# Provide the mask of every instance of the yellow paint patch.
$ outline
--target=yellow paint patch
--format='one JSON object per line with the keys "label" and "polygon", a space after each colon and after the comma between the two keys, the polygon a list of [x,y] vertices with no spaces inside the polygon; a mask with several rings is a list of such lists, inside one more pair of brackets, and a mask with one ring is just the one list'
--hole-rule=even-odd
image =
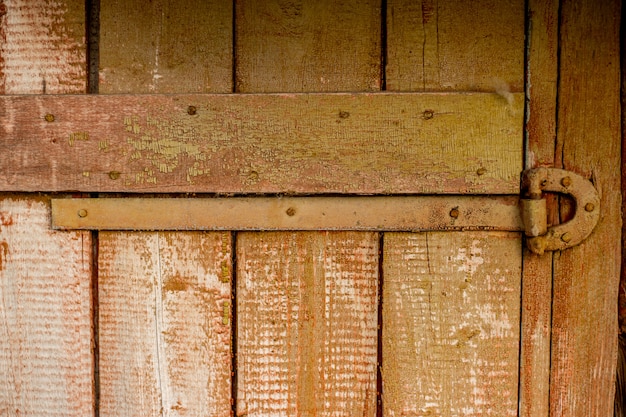
{"label": "yellow paint patch", "polygon": [[69,146],[73,146],[76,141],[88,141],[89,139],[89,133],[87,132],[74,132],[69,134]]}
{"label": "yellow paint patch", "polygon": [[[189,183],[193,183],[193,177],[207,174],[208,170],[202,169],[198,161],[206,161],[206,156],[200,149],[202,140],[194,127],[189,126],[179,121],[156,118],[151,116],[146,116],[145,121],[134,115],[124,117],[125,130],[130,133],[126,138],[126,142],[132,147],[130,159],[136,161],[145,161],[144,174],[138,175],[136,179],[136,183],[157,183],[157,177],[153,175],[155,170],[164,175],[176,172],[183,167],[187,166],[186,178]],[[183,161],[190,158],[195,161],[191,167]]]}

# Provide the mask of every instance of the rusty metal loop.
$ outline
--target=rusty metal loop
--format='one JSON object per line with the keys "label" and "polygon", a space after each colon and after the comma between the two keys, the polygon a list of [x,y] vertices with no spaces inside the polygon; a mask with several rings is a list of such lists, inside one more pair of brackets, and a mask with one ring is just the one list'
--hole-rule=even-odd
{"label": "rusty metal loop", "polygon": [[[565,170],[553,168],[537,168],[524,171],[522,175],[522,194],[523,200],[536,200],[541,197],[543,192],[547,191],[570,195],[575,201],[576,210],[574,217],[570,220],[557,226],[549,227],[545,233],[537,236],[538,227],[532,220],[536,215],[532,213],[523,213],[524,226],[527,237],[527,246],[533,253],[542,254],[546,251],[563,250],[577,245],[587,238],[596,226],[600,216],[600,199],[597,191],[590,181],[577,174]],[[534,205],[522,203],[522,211],[526,211],[525,207],[530,207]]]}

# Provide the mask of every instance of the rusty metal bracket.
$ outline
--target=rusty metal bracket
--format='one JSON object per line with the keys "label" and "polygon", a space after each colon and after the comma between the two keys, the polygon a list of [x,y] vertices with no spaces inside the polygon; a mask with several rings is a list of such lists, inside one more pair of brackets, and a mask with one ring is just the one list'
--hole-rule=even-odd
{"label": "rusty metal bracket", "polygon": [[[552,168],[537,168],[523,171],[521,181],[522,197],[521,201],[522,219],[528,247],[533,253],[542,254],[546,251],[563,250],[578,245],[590,235],[599,220],[600,212],[600,199],[597,191],[590,181],[574,173],[564,170]],[[547,217],[546,200],[542,198],[545,191],[566,194],[572,196],[575,201],[575,215],[570,221],[549,228],[547,224]]]}

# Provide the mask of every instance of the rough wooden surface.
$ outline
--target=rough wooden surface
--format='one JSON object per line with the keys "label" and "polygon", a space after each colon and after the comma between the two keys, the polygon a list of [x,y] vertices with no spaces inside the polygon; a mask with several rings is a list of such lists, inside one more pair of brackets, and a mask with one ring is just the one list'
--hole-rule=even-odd
{"label": "rough wooden surface", "polygon": [[381,43],[380,2],[375,0],[347,1],[340,2],[328,0],[310,2],[273,0],[245,0],[236,2],[236,92],[287,92],[354,91],[377,91],[380,87],[380,65]]}
{"label": "rough wooden surface", "polygon": [[85,15],[84,2],[76,0],[3,0],[0,4],[0,94],[53,94],[81,93],[86,91],[85,61]]}
{"label": "rough wooden surface", "polygon": [[0,201],[0,416],[80,416],[91,415],[93,408],[92,382],[93,366],[91,351],[91,241],[89,232],[58,232],[50,230],[49,203],[45,198],[4,196]]}
{"label": "rough wooden surface", "polygon": [[226,416],[230,409],[230,344],[231,326],[228,314],[224,319],[224,306],[230,308],[230,276],[231,242],[229,233],[177,232],[127,233],[102,232],[99,236],[99,280],[100,416],[139,415],[201,415]]}
{"label": "rough wooden surface", "polygon": [[579,246],[555,256],[554,269],[554,288],[551,393],[551,415],[572,417],[595,416],[607,416],[612,415],[617,341],[617,318],[616,311],[620,264],[621,201],[620,188],[620,164],[619,47],[620,1],[605,1],[562,1],[560,12],[560,55],[558,117],[557,164],[593,179],[601,195],[602,217],[593,234]]}
{"label": "rough wooden surface", "polygon": [[[46,199],[30,196],[13,197],[0,194],[0,416],[90,416],[94,410],[91,322],[91,241],[89,232],[55,232],[50,230],[49,204]],[[84,2],[72,0],[50,1],[5,0],[0,2],[0,94],[83,93],[86,85]],[[2,153],[3,171],[7,170]]]}
{"label": "rough wooden surface", "polygon": [[384,416],[459,416],[517,416],[520,276],[521,272],[521,239],[518,233],[489,232],[439,233],[385,233],[383,268],[383,356]]}
{"label": "rough wooden surface", "polygon": [[[528,4],[528,43],[526,68],[528,102],[527,107],[525,168],[552,167],[555,161],[558,63],[558,24],[559,0],[531,0]],[[520,417],[548,416],[549,407],[552,300],[552,253],[541,256],[535,256],[525,249],[523,256],[524,263],[522,281],[522,313],[520,375]],[[549,224],[558,223],[557,199],[548,195]]]}
{"label": "rough wooden surface", "polygon": [[507,97],[511,91],[519,92],[523,90],[524,34],[524,1],[482,0],[478,1],[406,0],[387,0],[387,90],[399,91],[466,90],[483,91],[497,91]]}
{"label": "rough wooden surface", "polygon": [[[227,416],[231,410],[231,252],[231,236],[227,234],[203,234],[180,232],[167,234],[135,233],[102,234],[99,257],[103,262],[100,273],[101,415],[194,415]],[[100,93],[181,92],[223,93],[232,91],[232,4],[225,1],[177,1],[159,0],[148,3],[137,1],[102,2],[100,80]],[[120,138],[125,143],[129,139],[141,148],[132,150],[154,161],[127,178],[130,156],[117,155],[119,167],[110,167],[101,172],[104,181],[122,183],[126,180],[150,183],[150,177],[161,169],[167,171],[178,165],[178,160],[197,161],[193,155],[198,137],[186,145],[183,141],[190,138],[177,123],[145,125],[141,135],[136,126],[138,120],[128,113],[117,120],[126,132]],[[89,138],[100,158],[110,151],[110,135],[106,134],[101,139]],[[192,162],[182,174],[186,179],[195,175]],[[181,114],[188,118],[187,107],[190,103],[184,103]],[[161,137],[158,141],[148,145],[154,133]],[[73,147],[84,145],[77,134]],[[163,188],[158,191],[182,191],[175,188]],[[89,178],[96,173],[86,168]],[[120,103],[118,98],[111,98],[112,103]]]}
{"label": "rough wooden surface", "polygon": [[488,197],[460,196],[355,196],[341,197],[332,197],[167,198],[53,199],[52,204],[52,224],[54,228],[100,230],[253,230],[261,231],[280,230],[352,230],[370,231],[409,230],[493,230],[522,231],[523,227],[519,207],[519,198],[514,196]]}
{"label": "rough wooden surface", "polygon": [[[0,151],[5,155],[4,168],[0,174],[0,190],[32,190],[224,192],[375,193],[514,193],[518,191],[522,162],[523,94],[512,95],[511,102],[496,94],[407,93],[403,94],[223,95],[126,96],[6,97],[0,105],[0,115],[8,121],[0,129]],[[189,105],[195,106],[195,115],[188,114]]]}
{"label": "rough wooden surface", "polygon": [[[622,158],[621,162],[622,172],[622,207],[626,207],[626,31],[622,30],[620,39],[621,47],[621,99],[622,125]],[[621,333],[621,348],[626,349],[626,263],[622,262],[622,267],[618,300],[618,317]],[[622,228],[622,259],[626,259],[626,225],[623,221]],[[626,7],[622,6],[622,21],[626,21]],[[623,387],[626,391],[626,372],[623,373],[625,377]],[[626,360],[626,351],[621,352],[622,357]],[[626,413],[626,402],[623,407]],[[626,367],[626,361],[623,363]]]}
{"label": "rough wooden surface", "polygon": [[147,3],[143,1],[114,0],[101,2],[100,59],[102,63],[100,73],[100,91],[108,93],[212,92],[230,92],[232,77],[232,2],[223,0],[188,0],[184,1],[158,0]]}
{"label": "rough wooden surface", "polygon": [[[259,286],[266,291],[262,320],[246,312],[260,297],[254,292],[237,291],[237,414],[251,416],[332,416],[339,412],[346,416],[372,417],[376,416],[376,404],[378,235],[342,233],[258,233],[242,235],[237,247],[244,260],[238,261],[237,289],[255,286],[252,276],[258,276]],[[297,2],[247,0],[236,3],[236,91],[247,93],[274,91],[284,92],[377,90],[380,84],[380,5],[373,1],[337,1]],[[357,115],[364,106],[348,107],[335,105],[322,125],[334,125],[347,132],[365,121]],[[329,173],[334,179],[348,176],[334,164],[324,164],[313,171],[301,170],[297,177],[313,176],[317,185],[330,182],[328,177],[321,178],[319,173]],[[346,144],[350,135],[345,133],[327,142],[315,135],[315,155],[324,158],[336,143]],[[404,140],[387,133],[379,137],[382,142],[394,144],[409,154]],[[265,181],[267,174],[252,165],[247,169],[256,172],[259,180]],[[281,300],[281,316],[276,317],[272,300]],[[307,138],[299,134],[292,137],[292,143],[307,144]],[[295,287],[278,286],[271,280],[275,277]],[[243,270],[247,260],[257,265],[257,270]],[[377,143],[361,133],[359,143]],[[359,166],[354,172],[369,172],[368,163]],[[349,179],[352,184],[362,183],[366,176]],[[395,169],[381,169],[393,178]],[[302,168],[304,158],[290,166]],[[376,151],[371,154],[380,159],[385,152]],[[292,185],[283,184],[283,191],[293,189]],[[291,341],[291,345],[281,346],[278,341]],[[420,109],[414,120],[419,120],[424,110]],[[399,154],[395,160],[402,164],[403,159]],[[288,174],[279,168],[280,176]]]}
{"label": "rough wooden surface", "polygon": [[[521,240],[519,235],[467,234],[388,234],[384,236],[383,271],[383,336],[382,359],[383,413],[390,416],[399,415],[517,415]],[[387,51],[386,86],[389,91],[495,91],[503,101],[514,100],[515,92],[523,90],[524,30],[524,2],[480,1],[476,2],[428,1],[416,2],[389,0],[387,4]],[[495,320],[510,327],[505,331],[492,332]],[[500,289],[515,290],[498,294],[492,280],[499,276]],[[515,141],[516,149],[523,149],[522,134]],[[505,273],[501,263],[505,263],[509,271]],[[470,271],[476,274],[475,278],[467,277]]]}
{"label": "rough wooden surface", "polygon": [[237,415],[258,416],[276,415],[331,416],[340,411],[343,416],[376,416],[376,383],[378,243],[377,234],[350,232],[305,232],[299,233],[240,233],[238,237],[237,306],[238,374]]}

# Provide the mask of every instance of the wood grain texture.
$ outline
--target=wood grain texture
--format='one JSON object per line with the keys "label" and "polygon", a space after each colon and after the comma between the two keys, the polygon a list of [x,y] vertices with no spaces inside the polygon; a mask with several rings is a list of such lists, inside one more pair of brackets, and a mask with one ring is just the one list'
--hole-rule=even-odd
{"label": "wood grain texture", "polygon": [[2,0],[0,4],[0,94],[61,94],[86,92],[85,68],[86,64],[85,31],[85,15],[84,2],[77,0],[43,0],[39,1],[21,0]]}
{"label": "wood grain texture", "polygon": [[389,91],[467,90],[484,91],[498,91],[507,97],[511,91],[518,92],[523,90],[524,32],[524,2],[512,0],[449,1],[441,0],[387,0],[387,47],[386,86]]}
{"label": "wood grain texture", "polygon": [[91,241],[89,232],[58,232],[50,230],[49,202],[44,198],[3,196],[0,200],[0,416],[90,416],[94,407],[92,389],[93,368],[91,326]]}
{"label": "wood grain texture", "polygon": [[99,301],[100,383],[100,416],[133,416],[154,415],[177,416],[226,416],[230,410],[231,327],[228,313],[224,319],[224,307],[229,314],[230,308],[231,241],[228,233],[176,232],[126,233],[104,232],[99,234]]}
{"label": "wood grain texture", "polygon": [[174,92],[180,93],[205,92],[232,92],[232,2],[223,0],[187,0],[183,2],[170,0],[144,1],[101,1],[100,31],[100,91],[106,93],[151,93]]}
{"label": "wood grain texture", "polygon": [[[93,414],[94,400],[92,342],[91,241],[89,232],[58,232],[50,230],[49,202],[44,197],[22,196],[0,195],[0,416],[84,416]],[[0,94],[83,93],[86,86],[84,2],[78,0],[0,1]]]}
{"label": "wood grain texture", "polygon": [[[525,168],[553,167],[555,162],[558,62],[558,24],[559,0],[530,0],[528,4],[528,29],[526,73],[527,92],[528,96],[526,125]],[[537,257],[525,249],[523,254],[522,299],[521,355],[520,364],[520,417],[549,416],[549,408],[552,301],[552,253]],[[557,197],[547,195],[548,224],[559,223]]]}
{"label": "wood grain texture", "polygon": [[555,256],[551,393],[551,416],[610,416],[613,411],[615,371],[617,344],[617,316],[616,312],[620,265],[621,202],[620,187],[620,109],[619,90],[620,84],[619,59],[620,1],[602,1],[562,1],[560,12],[560,52],[557,158],[557,163],[582,175],[592,178],[601,195],[602,216],[593,234],[579,246]]}
{"label": "wood grain texture", "polygon": [[[471,233],[385,234],[383,260],[383,343],[382,350],[383,414],[387,416],[402,415],[436,415],[440,416],[475,415],[517,416],[518,402],[519,317],[521,262],[521,239],[519,235]],[[386,86],[389,91],[494,91],[505,101],[514,99],[514,92],[522,91],[524,82],[524,2],[486,0],[476,2],[388,0],[387,5],[387,51]],[[517,136],[515,147],[523,149],[522,136]]]}
{"label": "wood grain texture", "polygon": [[521,267],[521,237],[518,233],[489,232],[433,233],[385,233],[383,262],[383,403],[385,416],[486,416],[517,416],[520,281]]}
{"label": "wood grain texture", "polygon": [[[181,232],[160,234],[119,233],[107,235],[101,240],[100,255],[103,262],[113,261],[106,270],[111,276],[101,276],[100,312],[101,380],[101,415],[226,416],[231,410],[231,245],[230,234],[204,234]],[[232,91],[232,3],[224,1],[137,1],[102,2],[101,24],[100,93],[181,92],[220,93]],[[148,153],[156,165],[130,176],[142,183],[155,172],[171,170],[181,157],[196,161],[193,150],[202,139],[196,137],[188,144],[178,141],[183,137],[191,138],[180,125],[166,126],[157,121],[132,140],[143,148],[132,151]],[[122,158],[118,166],[103,171],[105,182],[123,182],[131,159]],[[126,125],[127,134],[139,134],[131,114],[117,120]],[[94,143],[106,154],[110,151],[108,134]],[[145,138],[159,131],[160,142],[146,146]],[[197,174],[192,162],[183,176]],[[154,191],[183,191],[174,187]],[[77,135],[75,145],[85,144]],[[188,102],[182,113],[188,118],[187,110]],[[88,177],[96,172],[86,169]],[[120,104],[119,97],[110,99]]]}
{"label": "wood grain texture", "polygon": [[[339,413],[346,416],[375,417],[376,409],[378,235],[369,233],[259,233],[242,235],[237,247],[240,254],[237,299],[237,415],[262,416],[330,416]],[[371,0],[338,2],[327,0],[314,2],[245,0],[236,4],[236,91],[244,93],[378,90],[380,83],[380,3]],[[324,135],[315,135],[312,141],[300,134],[293,135],[288,146],[314,145],[305,155],[324,158],[337,142],[357,149],[360,144],[376,144],[360,131],[358,140],[351,145],[348,132],[364,122],[358,115],[365,106],[349,107],[334,104],[322,125],[334,125],[347,132],[327,141]],[[336,178],[351,177],[333,163],[325,163],[317,169],[306,167],[307,156],[293,161],[286,161],[274,168],[282,179],[289,175],[283,167],[298,168],[297,178],[311,177],[324,188]],[[264,304],[255,316],[245,310],[258,304],[259,295],[253,292],[242,292],[245,287],[254,288],[253,276],[258,276],[260,290],[264,292]],[[349,184],[360,184],[372,174],[367,167],[375,164],[359,162],[354,171],[363,173],[349,179]],[[388,130],[392,123],[385,128],[383,142],[405,147],[405,142]],[[256,168],[256,163],[248,168],[253,180],[265,181],[269,172]],[[268,138],[274,149],[285,146],[274,137]],[[282,184],[280,192],[298,190],[292,184]],[[275,315],[274,300],[281,300],[280,317]],[[280,278],[285,285],[277,287],[272,277]],[[379,159],[386,152],[368,150]],[[256,269],[241,269],[247,264],[256,265]],[[304,112],[300,114],[296,125],[301,125]],[[325,171],[331,178],[319,176]],[[246,246],[256,250],[244,252]],[[393,160],[403,163],[401,156]]]}
{"label": "wood grain texture", "polygon": [[339,413],[348,416],[376,416],[376,384],[378,243],[377,234],[350,232],[303,232],[299,233],[240,233],[238,239],[237,306],[238,376],[237,415],[258,416],[280,415],[307,416],[330,416]]}
{"label": "wood grain texture", "polygon": [[[13,96],[1,99],[0,115],[8,121],[0,128],[0,151],[5,154],[4,169],[0,174],[0,189],[153,192],[212,192],[251,193],[274,192],[311,193],[517,193],[522,164],[523,94],[512,95],[510,103],[497,94],[481,93],[464,94],[432,93],[380,94],[179,95],[70,96],[48,97]],[[189,105],[195,106],[195,115],[188,115]]]}
{"label": "wood grain texture", "polygon": [[381,38],[380,31],[380,2],[373,0],[352,0],[339,2],[331,0],[314,1],[256,0],[236,1],[236,92],[286,92],[357,91],[377,91],[380,87]]}

